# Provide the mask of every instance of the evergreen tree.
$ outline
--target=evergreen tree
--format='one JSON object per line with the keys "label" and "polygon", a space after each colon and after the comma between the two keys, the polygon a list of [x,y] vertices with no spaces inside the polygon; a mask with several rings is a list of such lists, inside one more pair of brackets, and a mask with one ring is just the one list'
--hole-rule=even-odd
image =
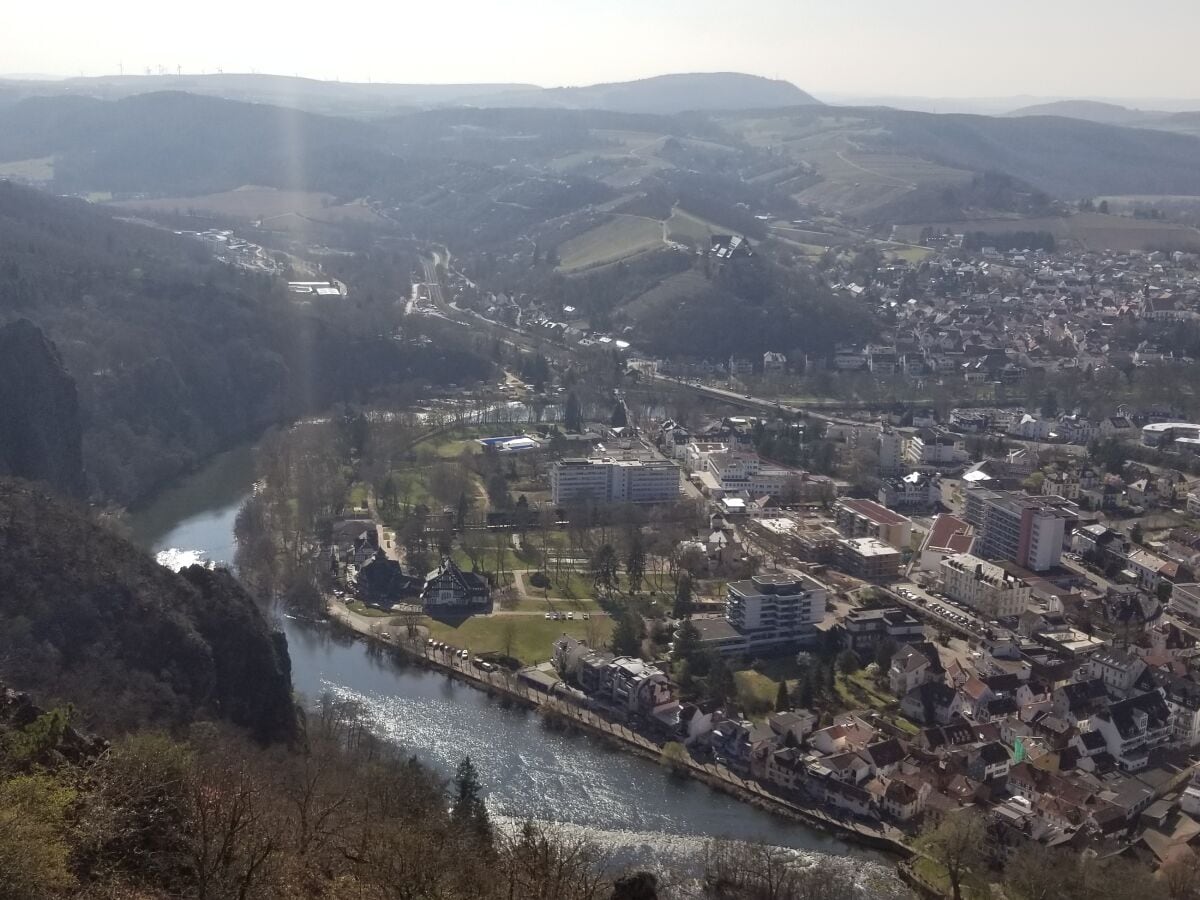
{"label": "evergreen tree", "polygon": [[681,660],[691,660],[700,652],[700,635],[696,625],[689,620],[685,620],[680,627],[674,643],[674,657]]}
{"label": "evergreen tree", "polygon": [[625,405],[623,401],[617,401],[613,410],[610,423],[614,428],[625,428],[628,424],[627,413]]}
{"label": "evergreen tree", "polygon": [[707,692],[711,700],[719,704],[725,704],[736,697],[736,682],[732,671],[722,657],[714,653],[707,681]]}
{"label": "evergreen tree", "polygon": [[460,531],[465,527],[465,520],[470,507],[470,503],[464,490],[460,494],[457,507],[457,526]]}
{"label": "evergreen tree", "polygon": [[629,581],[631,593],[638,593],[641,589],[645,573],[646,555],[640,529],[635,528],[632,533],[626,561],[626,570]]}
{"label": "evergreen tree", "polygon": [[781,680],[778,685],[777,695],[775,703],[775,708],[777,712],[784,712],[791,708],[791,703],[786,680]]}
{"label": "evergreen tree", "polygon": [[847,675],[853,674],[859,670],[861,666],[860,660],[854,650],[846,649],[839,654],[836,659],[836,664],[837,668],[842,674]]}
{"label": "evergreen tree", "polygon": [[611,639],[611,646],[614,653],[619,656],[627,656],[638,657],[641,653],[641,646],[644,635],[644,628],[641,618],[633,612],[627,611],[619,616],[615,624]]}
{"label": "evergreen tree", "polygon": [[472,834],[479,840],[490,843],[492,835],[490,818],[483,800],[483,795],[477,772],[469,756],[464,756],[457,769],[453,783],[454,794],[451,812],[452,820],[465,832]]}
{"label": "evergreen tree", "polygon": [[1040,410],[1042,417],[1049,419],[1058,416],[1059,408],[1057,394],[1055,390],[1051,388],[1046,390],[1043,396]]}
{"label": "evergreen tree", "polygon": [[800,680],[798,701],[801,708],[811,710],[815,704],[814,675],[813,671],[809,669]]}
{"label": "evergreen tree", "polygon": [[683,572],[680,576],[676,585],[672,614],[677,619],[687,619],[692,615],[693,599],[693,590],[692,579],[689,573]]}
{"label": "evergreen tree", "polygon": [[564,423],[567,431],[577,433],[582,431],[582,412],[580,403],[578,398],[574,391],[571,391],[567,397],[564,416]]}
{"label": "evergreen tree", "polygon": [[894,639],[886,637],[877,644],[875,651],[875,660],[880,677],[885,677],[891,665],[891,661],[897,650],[897,645]]}

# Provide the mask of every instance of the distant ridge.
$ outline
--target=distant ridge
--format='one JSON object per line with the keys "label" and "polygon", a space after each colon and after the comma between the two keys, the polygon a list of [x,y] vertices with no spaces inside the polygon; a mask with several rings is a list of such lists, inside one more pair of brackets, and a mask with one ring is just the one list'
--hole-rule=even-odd
{"label": "distant ridge", "polygon": [[1150,118],[1167,115],[1163,113],[1147,112],[1111,103],[1088,100],[1066,100],[1037,104],[1021,108],[1008,113],[1008,117],[1043,116],[1057,116],[1113,125],[1140,125]]}
{"label": "distant ridge", "polygon": [[600,109],[631,113],[669,114],[687,111],[736,110],[821,105],[814,97],[789,82],[740,73],[691,73],[663,75],[632,81],[577,87],[564,87],[496,94],[484,99],[481,105],[544,106],[578,109]]}
{"label": "distant ridge", "polygon": [[232,73],[196,75],[139,75],[88,77],[49,81],[0,79],[0,97],[16,100],[36,96],[78,96],[112,100],[153,92],[177,91],[246,102],[263,103],[328,114],[373,117],[387,115],[405,109],[453,106],[590,109],[632,113],[670,114],[692,110],[736,110],[814,105],[820,102],[789,82],[740,73],[672,74],[625,82],[575,87],[544,88],[528,84],[407,84],[336,82],[289,76]]}
{"label": "distant ridge", "polygon": [[1200,112],[1177,112],[1136,109],[1113,103],[1088,100],[1067,100],[1031,105],[1006,114],[1011,118],[1038,116],[1055,116],[1100,124],[1150,129],[1200,135]]}

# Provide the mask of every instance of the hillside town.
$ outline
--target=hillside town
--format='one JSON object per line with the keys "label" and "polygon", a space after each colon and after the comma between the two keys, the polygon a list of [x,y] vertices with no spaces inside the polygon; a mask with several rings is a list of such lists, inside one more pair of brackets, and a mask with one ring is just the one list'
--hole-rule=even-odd
{"label": "hillside town", "polygon": [[[426,573],[364,507],[340,526],[327,550],[339,597],[428,618],[504,618],[506,602],[564,624],[532,657],[439,640],[436,625],[422,639],[463,666],[508,671],[525,687],[629,728],[675,764],[712,765],[854,829],[906,842],[965,810],[985,816],[1005,847],[1033,843],[1135,857],[1155,868],[1191,854],[1200,829],[1200,495],[1200,430],[1172,403],[1116,404],[1057,394],[1055,377],[1074,372],[1098,380],[1187,363],[1185,326],[1200,320],[1200,277],[1193,254],[965,250],[963,236],[927,234],[924,262],[886,261],[864,286],[849,280],[834,287],[877,302],[891,324],[874,343],[797,357],[777,349],[717,362],[646,360],[625,340],[581,331],[577,337],[621,356],[627,371],[655,383],[697,391],[707,410],[671,417],[667,407],[636,414],[618,391],[610,415],[580,416],[573,384],[556,388],[567,424],[531,424],[506,435],[475,429],[491,504],[485,516],[467,519],[447,505],[437,564]],[[775,400],[779,380],[814,371],[921,385],[925,379],[975,386],[969,403],[896,402],[819,414]],[[449,551],[475,528],[499,529],[515,550],[511,573]],[[593,596],[562,605],[563,557],[568,574]],[[493,490],[487,467],[509,471],[523,491]],[[521,335],[552,320],[516,315],[505,327]],[[648,567],[667,574],[651,586]]]}

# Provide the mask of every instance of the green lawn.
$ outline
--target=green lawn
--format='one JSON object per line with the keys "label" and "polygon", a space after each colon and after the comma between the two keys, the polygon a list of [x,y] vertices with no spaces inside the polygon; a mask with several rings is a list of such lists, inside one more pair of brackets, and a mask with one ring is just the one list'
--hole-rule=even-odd
{"label": "green lawn", "polygon": [[594,600],[581,598],[577,599],[570,599],[556,598],[552,596],[548,599],[543,598],[540,590],[532,588],[530,595],[519,600],[517,604],[509,608],[519,611],[558,612],[572,611],[577,612],[599,612],[599,606]]}
{"label": "green lawn", "polygon": [[436,445],[436,452],[439,458],[451,460],[456,459],[461,455],[464,449],[471,449],[474,453],[480,448],[474,439],[451,439]]}
{"label": "green lawn", "polygon": [[349,490],[348,501],[349,505],[353,508],[362,508],[367,505],[368,491],[366,485],[359,483],[354,483]]}
{"label": "green lawn", "polygon": [[[527,568],[532,564],[519,556],[510,544],[506,544],[500,554],[505,572]],[[479,570],[492,572],[497,570],[497,550],[494,544],[489,542],[483,548],[478,557],[479,561]],[[459,567],[469,571],[472,567],[470,558],[459,545],[452,550],[452,558]],[[509,535],[503,534],[506,539]]]}
{"label": "green lawn", "polygon": [[742,670],[734,673],[734,677],[737,687],[738,699],[743,708],[751,712],[759,711],[763,712],[773,710],[778,690],[778,683],[762,674],[753,670]]}
{"label": "green lawn", "polygon": [[[951,891],[950,885],[944,870],[940,864],[926,857],[920,857],[915,860],[913,866],[918,875],[937,887],[941,892],[942,896],[949,896]],[[991,896],[990,891],[982,891],[969,884],[964,884],[962,890],[965,900],[981,900]]]}
{"label": "green lawn", "polygon": [[611,635],[612,621],[606,617],[593,619],[589,621],[549,621],[537,616],[472,616],[460,622],[451,623],[427,619],[421,620],[430,628],[430,637],[476,653],[504,652],[505,630],[507,624],[514,628],[512,650],[514,656],[527,666],[551,659],[554,641],[564,633],[577,638],[585,638],[591,635],[597,644],[606,643]]}
{"label": "green lawn", "polygon": [[359,615],[369,617],[386,617],[394,615],[394,613],[373,607],[367,606],[360,601],[353,601],[345,605],[349,610]]}
{"label": "green lawn", "polygon": [[850,708],[867,706],[876,709],[883,709],[897,702],[897,698],[889,692],[885,686],[876,683],[873,677],[861,670],[849,676],[839,674],[837,677],[836,690],[843,703]]}
{"label": "green lawn", "polygon": [[414,469],[401,469],[391,471],[391,477],[396,486],[396,493],[397,501],[402,508],[406,503],[410,508],[422,504],[432,507],[433,502],[428,490],[425,477],[422,471]]}

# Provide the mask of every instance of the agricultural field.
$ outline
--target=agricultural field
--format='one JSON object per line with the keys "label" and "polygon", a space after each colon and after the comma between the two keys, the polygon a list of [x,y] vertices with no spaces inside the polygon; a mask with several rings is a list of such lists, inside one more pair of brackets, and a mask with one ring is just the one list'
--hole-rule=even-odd
{"label": "agricultural field", "polygon": [[51,181],[54,176],[54,156],[0,163],[0,178],[9,178],[21,181],[38,184]]}
{"label": "agricultural field", "polygon": [[711,236],[715,234],[728,234],[732,230],[725,227],[706,220],[692,214],[676,206],[666,224],[668,239],[701,247],[707,247]]}
{"label": "agricultural field", "polygon": [[265,226],[286,229],[292,219],[325,222],[339,222],[354,221],[373,223],[380,221],[378,214],[361,201],[338,205],[332,195],[317,192],[281,190],[265,187],[245,186],[234,190],[194,197],[185,197],[129,200],[112,203],[117,208],[166,213],[195,213],[235,219],[262,220]]}
{"label": "agricultural field", "polygon": [[661,310],[677,307],[685,301],[696,296],[715,295],[716,291],[711,283],[698,271],[692,270],[670,276],[648,291],[635,298],[621,308],[623,315],[635,321]]}
{"label": "agricultural field", "polygon": [[663,247],[663,224],[656,220],[632,216],[614,216],[611,220],[568,241],[559,248],[560,271],[569,272],[578,271],[611,263]]}

